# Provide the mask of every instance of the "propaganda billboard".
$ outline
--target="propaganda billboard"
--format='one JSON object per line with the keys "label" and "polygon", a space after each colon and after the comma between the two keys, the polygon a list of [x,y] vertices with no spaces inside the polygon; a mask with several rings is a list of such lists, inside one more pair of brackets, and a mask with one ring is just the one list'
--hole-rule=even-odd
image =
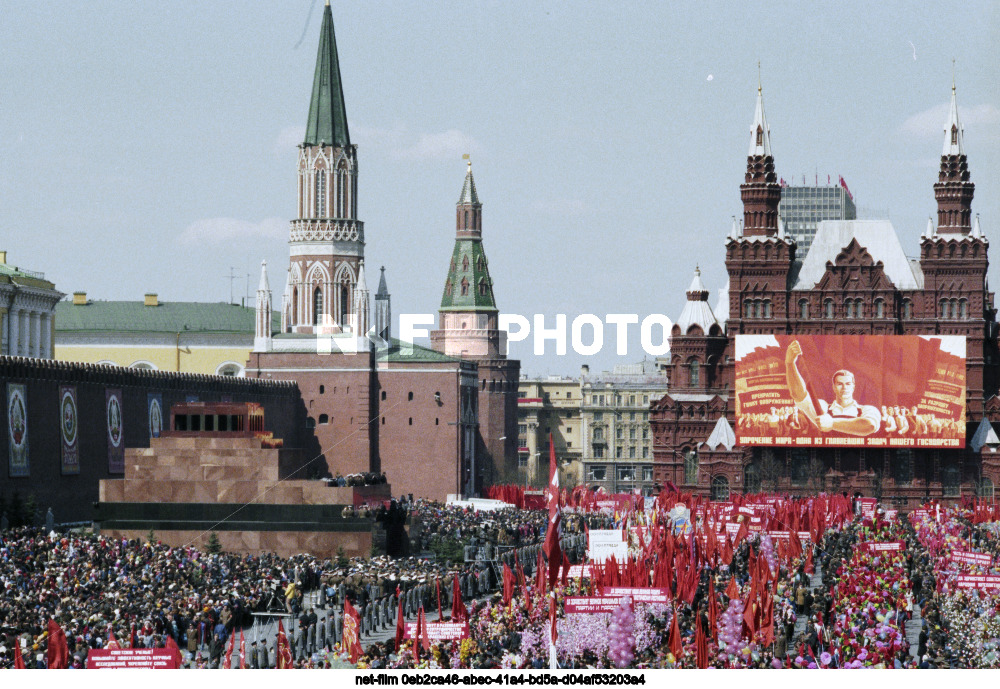
{"label": "propaganda billboard", "polygon": [[961,336],[737,335],[735,388],[737,444],[749,445],[808,447],[964,448],[966,433],[966,340]]}

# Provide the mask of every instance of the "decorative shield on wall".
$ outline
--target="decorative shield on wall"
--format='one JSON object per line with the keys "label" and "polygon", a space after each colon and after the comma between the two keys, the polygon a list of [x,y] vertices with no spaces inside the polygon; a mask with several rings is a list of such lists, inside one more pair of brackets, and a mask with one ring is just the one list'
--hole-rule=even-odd
{"label": "decorative shield on wall", "polygon": [[26,392],[26,385],[7,383],[7,419],[10,442],[9,449],[9,477],[29,477],[28,426]]}
{"label": "decorative shield on wall", "polygon": [[122,402],[122,393],[120,389],[106,389],[106,411],[108,446],[108,473],[124,474],[124,436]]}
{"label": "decorative shield on wall", "polygon": [[76,396],[76,388],[72,386],[60,386],[59,407],[59,418],[61,441],[61,474],[66,475],[80,474],[79,462],[79,420]]}

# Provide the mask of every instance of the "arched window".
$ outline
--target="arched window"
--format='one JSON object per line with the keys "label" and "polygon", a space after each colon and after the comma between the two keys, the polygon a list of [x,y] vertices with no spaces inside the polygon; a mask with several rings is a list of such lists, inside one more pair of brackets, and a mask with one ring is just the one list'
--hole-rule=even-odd
{"label": "arched window", "polygon": [[864,303],[862,299],[856,299],[854,303],[855,303],[855,318],[864,318]]}
{"label": "arched window", "polygon": [[912,301],[909,299],[904,299],[902,305],[902,315],[904,319],[912,319]]}
{"label": "arched window", "polygon": [[314,288],[313,298],[314,296],[313,305],[313,325],[319,325],[321,322],[321,316],[323,312],[323,300],[322,289],[318,286]]}
{"label": "arched window", "polygon": [[772,316],[771,305],[771,300],[764,300],[763,305],[763,317],[769,320]]}
{"label": "arched window", "polygon": [[941,299],[940,304],[940,317],[945,319],[949,318],[949,301],[946,299]]}
{"label": "arched window", "polygon": [[952,319],[957,319],[959,316],[958,299],[950,299],[950,311]]}
{"label": "arched window", "polygon": [[959,300],[959,317],[963,320],[968,319],[968,301],[964,298]]}
{"label": "arched window", "polygon": [[488,295],[488,286],[485,278],[481,278],[479,282],[479,295],[484,297]]}
{"label": "arched window", "polygon": [[469,284],[467,279],[463,278],[460,287],[461,287],[460,292],[460,296],[468,296]]}
{"label": "arched window", "polygon": [[292,320],[293,324],[298,324],[298,296],[297,287],[294,287],[292,291],[292,303],[291,308],[292,314]]}
{"label": "arched window", "polygon": [[327,425],[329,422],[329,418],[327,414],[320,414],[318,418],[318,421],[319,425]]}
{"label": "arched window", "polygon": [[685,456],[685,484],[696,484],[698,477],[698,458],[697,453],[694,449],[686,450]]}
{"label": "arched window", "polygon": [[961,492],[961,470],[956,465],[950,465],[942,468],[941,472],[941,476],[943,492],[944,497],[958,497]]}
{"label": "arched window", "polygon": [[341,280],[340,289],[340,321],[342,325],[346,325],[348,321],[348,316],[351,312],[350,299],[351,285],[348,275],[344,274]]}
{"label": "arched window", "polygon": [[453,286],[449,278],[446,282],[445,289],[445,294],[448,296],[452,296],[453,292]]}
{"label": "arched window", "polygon": [[845,319],[854,319],[854,302],[850,299],[846,299],[844,303],[845,307]]}
{"label": "arched window", "polygon": [[762,300],[754,300],[754,313],[756,318],[762,318],[763,313],[762,308]]}
{"label": "arched window", "polygon": [[699,362],[693,359],[689,361],[689,379],[691,387],[700,385],[700,369]]}
{"label": "arched window", "polygon": [[729,481],[727,477],[723,476],[717,476],[712,479],[711,490],[711,500],[719,502],[728,501],[729,499]]}
{"label": "arched window", "polygon": [[337,171],[338,199],[338,217],[344,218],[349,217],[349,180],[346,160],[342,160]]}
{"label": "arched window", "polygon": [[[756,135],[756,146],[763,146],[763,131],[762,127],[758,124]],[[954,133],[953,136],[954,139]]]}
{"label": "arched window", "polygon": [[481,255],[477,261],[477,266],[478,270],[482,271],[485,270],[486,266],[485,258]]}
{"label": "arched window", "polygon": [[799,300],[798,304],[799,306],[799,313],[800,319],[805,320],[809,318],[809,304],[808,300],[803,298]]}
{"label": "arched window", "polygon": [[833,300],[828,298],[829,299],[824,300],[824,317],[831,320],[834,316],[834,307]]}
{"label": "arched window", "polygon": [[462,271],[467,271],[469,270],[469,266],[470,264],[468,254],[463,257]]}
{"label": "arched window", "polygon": [[744,301],[744,316],[747,320],[753,317],[753,302],[749,299]]}
{"label": "arched window", "polygon": [[957,145],[958,134],[958,130],[956,126],[952,124],[951,133],[951,145]]}
{"label": "arched window", "polygon": [[759,493],[761,488],[760,468],[756,462],[748,463],[744,468],[744,481],[743,492],[748,494]]}
{"label": "arched window", "polygon": [[991,499],[994,497],[994,485],[992,480],[987,477],[983,477],[978,484],[978,497],[982,498]]}
{"label": "arched window", "polygon": [[235,362],[226,362],[217,367],[215,374],[220,376],[233,377],[243,377],[244,373],[243,367],[239,364]]}
{"label": "arched window", "polygon": [[327,175],[326,170],[322,168],[315,169],[315,187],[314,191],[315,201],[315,218],[326,217],[327,179]]}
{"label": "arched window", "polygon": [[885,317],[885,305],[883,299],[877,299],[875,302],[875,317],[880,319]]}

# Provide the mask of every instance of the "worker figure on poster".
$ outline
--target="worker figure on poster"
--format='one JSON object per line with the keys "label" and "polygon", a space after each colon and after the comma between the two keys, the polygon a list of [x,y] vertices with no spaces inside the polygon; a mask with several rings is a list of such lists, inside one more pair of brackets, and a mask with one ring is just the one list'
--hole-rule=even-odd
{"label": "worker figure on poster", "polygon": [[864,405],[854,400],[855,378],[851,371],[842,369],[835,372],[832,380],[833,392],[835,400],[831,403],[821,399],[813,401],[796,363],[802,355],[801,346],[797,340],[791,342],[787,348],[785,360],[787,385],[796,408],[802,412],[820,432],[837,432],[857,436],[867,436],[877,432],[881,424],[881,415],[876,406]]}

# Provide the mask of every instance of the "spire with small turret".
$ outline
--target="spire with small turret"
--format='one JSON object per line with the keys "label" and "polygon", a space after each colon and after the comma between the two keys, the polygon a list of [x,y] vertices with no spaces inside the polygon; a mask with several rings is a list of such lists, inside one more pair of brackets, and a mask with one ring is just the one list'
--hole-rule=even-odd
{"label": "spire with small turret", "polygon": [[762,88],[759,83],[753,124],[751,126],[751,136],[744,184],[740,187],[744,209],[743,236],[776,236],[778,232],[778,206],[781,196],[781,191],[774,168],[774,160],[771,152],[770,135],[763,104]]}
{"label": "spire with small turret", "polygon": [[375,327],[376,335],[387,342],[391,336],[391,315],[390,296],[387,286],[385,275],[385,267],[382,265],[379,284],[375,299]]}
{"label": "spire with small turret", "polygon": [[370,312],[369,291],[367,285],[364,267],[364,261],[362,260],[359,266],[358,280],[355,286],[355,291],[354,312],[356,319],[356,328],[355,335],[358,337],[366,337],[370,326]]}
{"label": "spire with small turret", "polygon": [[962,126],[959,120],[955,85],[953,80],[949,116],[944,128],[944,142],[941,159],[938,182],[933,185],[938,208],[938,234],[945,235],[952,234],[969,235],[971,228],[971,203],[973,198],[975,185],[971,182],[964,147]]}
{"label": "spire with small turret", "polygon": [[357,216],[358,176],[357,146],[350,142],[342,83],[331,9],[328,3],[324,10],[305,135],[298,154],[297,195],[297,216],[290,226],[290,290],[282,314],[288,333],[316,333],[320,327],[333,332],[345,329],[357,298],[353,290],[359,276],[359,266],[364,257],[364,226]]}
{"label": "spire with small turret", "polygon": [[271,329],[272,315],[272,296],[266,269],[266,259],[261,263],[261,273],[259,285],[256,295],[255,322],[255,332],[254,351],[258,352],[269,351],[272,335]]}

